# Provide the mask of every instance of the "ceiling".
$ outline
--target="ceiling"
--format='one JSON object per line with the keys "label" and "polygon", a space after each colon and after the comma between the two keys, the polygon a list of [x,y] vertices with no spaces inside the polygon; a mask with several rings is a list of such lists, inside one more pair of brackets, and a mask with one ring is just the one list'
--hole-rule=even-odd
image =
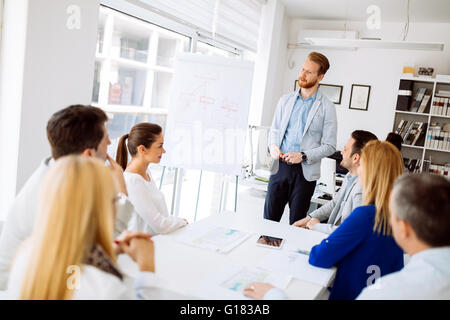
{"label": "ceiling", "polygon": [[[285,6],[285,11],[288,16],[292,18],[319,20],[338,20],[365,21],[371,15],[365,12],[370,5],[376,5],[380,7],[382,21],[391,22],[406,22],[407,0],[312,0],[280,0]],[[450,0],[410,0],[410,22],[450,22]]]}

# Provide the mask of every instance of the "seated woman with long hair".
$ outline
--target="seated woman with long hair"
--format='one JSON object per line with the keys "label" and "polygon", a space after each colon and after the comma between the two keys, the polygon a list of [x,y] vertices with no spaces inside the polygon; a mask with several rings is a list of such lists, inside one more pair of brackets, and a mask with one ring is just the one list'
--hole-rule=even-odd
{"label": "seated woman with long hair", "polygon": [[[394,182],[403,172],[403,164],[401,154],[390,142],[374,140],[366,144],[362,151],[360,166],[358,170],[358,178],[363,190],[363,206],[356,208],[344,222],[327,238],[318,245],[312,248],[309,258],[309,263],[314,266],[325,268],[337,266],[337,273],[329,296],[330,300],[354,300],[364,288],[370,285],[379,277],[398,271],[403,268],[403,252],[393,239],[390,225],[389,198]],[[252,283],[245,289],[244,294],[256,298],[270,298],[275,299],[286,298],[282,291],[264,283]]]}
{"label": "seated woman with long hair", "polygon": [[[187,224],[186,220],[169,214],[163,193],[159,189],[155,183],[149,169],[151,163],[159,163],[165,150],[163,146],[164,140],[162,129],[159,125],[150,123],[139,123],[132,127],[129,133],[122,136],[119,141],[116,158],[117,163],[124,169],[124,176],[129,198],[135,208],[136,213],[131,219],[128,226],[130,230],[145,232],[153,234],[164,234],[169,233]],[[128,164],[128,152],[131,156],[131,160]]]}
{"label": "seated woman with long hair", "polygon": [[[116,184],[110,169],[100,161],[93,158],[77,156],[68,156],[59,159],[48,173],[41,190],[38,217],[31,237],[22,244],[13,262],[8,288],[8,296],[12,299],[122,299],[147,298],[146,294],[151,291],[156,281],[154,261],[154,246],[148,234],[124,232],[113,244],[113,229],[116,212],[115,207]],[[116,255],[125,252],[137,263],[140,270],[135,282],[135,288],[125,285],[125,278],[118,268],[116,262]]]}

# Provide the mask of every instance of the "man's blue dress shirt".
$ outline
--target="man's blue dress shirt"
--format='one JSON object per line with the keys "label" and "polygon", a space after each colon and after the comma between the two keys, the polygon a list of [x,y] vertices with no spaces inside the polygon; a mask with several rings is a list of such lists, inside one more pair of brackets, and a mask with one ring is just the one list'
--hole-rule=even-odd
{"label": "man's blue dress shirt", "polygon": [[281,148],[281,152],[285,153],[290,152],[300,152],[300,148],[304,129],[306,124],[307,118],[312,106],[316,99],[317,91],[315,92],[313,96],[305,99],[303,99],[301,95],[299,90],[296,95],[296,101],[293,107],[292,111],[286,131],[282,141]]}

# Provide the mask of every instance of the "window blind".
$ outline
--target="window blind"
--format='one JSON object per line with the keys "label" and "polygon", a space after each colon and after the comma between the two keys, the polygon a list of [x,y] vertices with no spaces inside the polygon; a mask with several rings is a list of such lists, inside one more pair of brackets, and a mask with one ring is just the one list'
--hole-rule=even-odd
{"label": "window blind", "polygon": [[172,16],[198,29],[198,31],[202,36],[219,37],[225,38],[235,44],[249,49],[256,52],[259,32],[259,28],[262,6],[264,1],[258,0],[153,0],[138,0],[155,11],[163,13],[167,16]]}

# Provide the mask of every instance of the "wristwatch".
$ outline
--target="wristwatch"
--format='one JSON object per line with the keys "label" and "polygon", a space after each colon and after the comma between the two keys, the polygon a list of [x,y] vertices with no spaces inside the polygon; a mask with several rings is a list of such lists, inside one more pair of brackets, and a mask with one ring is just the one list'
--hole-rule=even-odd
{"label": "wristwatch", "polygon": [[307,159],[307,157],[305,153],[303,152],[301,152],[302,156],[302,161],[308,160]]}

